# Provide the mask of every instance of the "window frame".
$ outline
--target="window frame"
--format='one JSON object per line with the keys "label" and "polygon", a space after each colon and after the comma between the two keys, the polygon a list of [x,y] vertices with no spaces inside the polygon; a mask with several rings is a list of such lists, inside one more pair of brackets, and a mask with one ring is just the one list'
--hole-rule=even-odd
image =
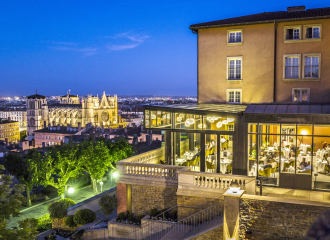
{"label": "window frame", "polygon": [[[297,80],[301,79],[301,54],[286,54],[284,55],[283,56],[283,79],[286,80]],[[298,71],[298,78],[286,78],[286,58],[298,58],[298,64],[299,62]]]}
{"label": "window frame", "polygon": [[[310,88],[292,88],[292,102],[296,102],[294,100],[294,94],[295,90],[297,90],[301,92],[302,91],[307,90],[307,102],[310,102]],[[305,102],[299,101],[297,102],[302,103],[303,103]],[[300,95],[300,99],[301,101],[301,96],[303,95]]]}
{"label": "window frame", "polygon": [[[313,80],[314,79],[318,80],[321,79],[321,53],[305,53],[307,54],[303,54],[302,60],[302,64],[303,68],[302,69],[302,78],[305,79]],[[305,77],[305,58],[308,57],[318,57],[318,77]]]}
{"label": "window frame", "polygon": [[[304,30],[303,28],[304,32],[304,39],[308,40],[321,39],[322,37],[322,24],[308,24],[303,26]],[[307,28],[313,28],[315,27],[319,27],[319,38],[306,38],[307,30]]]}
{"label": "window frame", "polygon": [[[230,88],[226,89],[226,103],[231,104],[242,104],[242,88]],[[229,92],[232,92],[230,91],[234,91],[234,100],[236,100],[236,91],[239,91],[240,93],[240,102],[229,102]]]}
{"label": "window frame", "polygon": [[[283,35],[284,41],[294,41],[301,40],[302,38],[302,25],[291,25],[287,26],[284,26],[284,37]],[[290,29],[299,29],[299,38],[297,39],[288,39],[287,36],[287,30]]]}
{"label": "window frame", "polygon": [[[234,56],[232,57],[227,57],[227,67],[226,65],[227,69],[226,72],[227,72],[226,76],[227,82],[234,81],[242,81],[243,79],[243,56]],[[229,77],[230,73],[229,72],[230,68],[229,70],[230,64],[230,60],[241,60],[241,70],[240,74],[241,76],[240,78],[230,79]],[[235,76],[236,74],[236,67],[235,68]],[[236,62],[235,65],[236,66]]]}
{"label": "window frame", "polygon": [[[243,43],[243,29],[228,29],[227,32],[227,45],[229,46],[238,45],[242,45]],[[241,32],[241,41],[239,42],[232,42],[228,41],[230,40],[230,33],[234,33],[232,32]]]}

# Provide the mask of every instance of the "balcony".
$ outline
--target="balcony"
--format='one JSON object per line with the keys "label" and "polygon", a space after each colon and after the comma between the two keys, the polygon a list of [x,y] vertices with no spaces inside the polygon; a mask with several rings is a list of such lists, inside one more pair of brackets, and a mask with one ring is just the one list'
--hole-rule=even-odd
{"label": "balcony", "polygon": [[146,185],[162,187],[178,188],[177,195],[201,196],[202,193],[204,197],[219,197],[227,190],[232,182],[238,182],[241,189],[246,191],[247,194],[255,194],[255,177],[236,175],[212,173],[191,171],[191,167],[159,164],[164,155],[164,148],[151,151],[128,158],[121,161],[117,162],[117,170],[119,175],[117,183]]}

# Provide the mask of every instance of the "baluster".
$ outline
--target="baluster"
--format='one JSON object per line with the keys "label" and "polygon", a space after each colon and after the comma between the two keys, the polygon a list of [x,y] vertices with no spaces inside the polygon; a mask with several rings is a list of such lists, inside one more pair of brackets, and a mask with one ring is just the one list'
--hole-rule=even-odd
{"label": "baluster", "polygon": [[224,189],[225,188],[224,183],[225,185],[224,181],[224,178],[221,178],[221,189]]}

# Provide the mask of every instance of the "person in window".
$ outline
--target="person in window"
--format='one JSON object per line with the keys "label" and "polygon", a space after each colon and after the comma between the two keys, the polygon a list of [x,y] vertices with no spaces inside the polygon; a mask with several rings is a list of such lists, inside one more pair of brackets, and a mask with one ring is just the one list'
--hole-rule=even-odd
{"label": "person in window", "polygon": [[221,142],[221,146],[223,150],[226,150],[227,146],[227,141],[222,135],[220,141]]}
{"label": "person in window", "polygon": [[263,166],[265,171],[266,168],[272,168],[272,166],[269,160],[266,162],[268,163]]}
{"label": "person in window", "polygon": [[310,170],[311,170],[311,165],[308,163],[307,162],[307,166],[300,171],[302,172],[306,172]]}
{"label": "person in window", "polygon": [[300,162],[300,166],[303,170],[304,169],[308,166],[308,164],[305,159],[306,158],[303,158],[301,164]]}

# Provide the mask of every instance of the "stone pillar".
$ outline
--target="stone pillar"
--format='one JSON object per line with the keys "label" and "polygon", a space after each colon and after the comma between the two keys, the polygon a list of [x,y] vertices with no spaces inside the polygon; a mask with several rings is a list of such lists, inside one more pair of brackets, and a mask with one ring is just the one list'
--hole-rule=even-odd
{"label": "stone pillar", "polygon": [[239,190],[235,193],[230,189],[229,188],[224,195],[224,216],[223,235],[223,239],[226,240],[239,240],[239,214],[240,198],[243,194],[244,190]]}

